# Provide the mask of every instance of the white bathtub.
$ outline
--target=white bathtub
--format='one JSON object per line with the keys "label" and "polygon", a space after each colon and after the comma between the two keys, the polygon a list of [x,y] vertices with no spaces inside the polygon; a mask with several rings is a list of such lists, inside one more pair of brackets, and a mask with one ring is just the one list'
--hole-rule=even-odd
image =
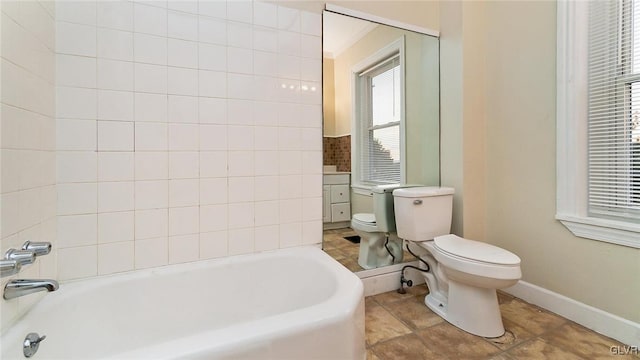
{"label": "white bathtub", "polygon": [[50,293],[0,338],[2,359],[23,359],[22,343],[26,333],[35,332],[47,336],[32,359],[275,359],[365,359],[363,287],[361,281],[318,248],[300,247],[265,253],[171,266],[61,284],[59,291]]}

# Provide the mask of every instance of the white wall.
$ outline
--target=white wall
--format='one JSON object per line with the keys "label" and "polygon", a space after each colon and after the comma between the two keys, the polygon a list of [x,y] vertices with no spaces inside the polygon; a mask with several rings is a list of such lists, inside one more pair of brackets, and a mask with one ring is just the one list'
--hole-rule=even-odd
{"label": "white wall", "polygon": [[322,121],[321,116],[321,16],[261,2],[148,2],[57,2],[58,232],[59,277],[62,281],[130,270],[321,242]]}
{"label": "white wall", "polygon": [[[24,241],[49,241],[56,245],[55,100],[54,78],[55,74],[55,27],[53,3],[47,2],[35,2],[1,1],[0,5],[1,13],[1,59],[0,104],[1,130],[0,146],[1,176],[0,189],[1,195],[0,250],[2,254],[10,248],[19,249]],[[44,294],[38,294],[9,301],[0,300],[0,329],[4,329]],[[20,278],[56,278],[56,252],[49,255],[41,257],[32,265],[24,266]],[[16,276],[1,279],[0,288]]]}

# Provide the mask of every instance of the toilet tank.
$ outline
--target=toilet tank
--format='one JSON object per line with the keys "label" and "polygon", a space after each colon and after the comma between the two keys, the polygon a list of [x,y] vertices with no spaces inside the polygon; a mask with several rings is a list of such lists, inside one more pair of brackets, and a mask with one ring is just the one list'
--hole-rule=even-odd
{"label": "toilet tank", "polygon": [[449,234],[451,229],[452,209],[454,189],[445,187],[413,187],[411,188],[397,189],[393,191],[396,225],[398,237],[408,240],[417,241],[426,241],[431,240],[437,236]]}
{"label": "toilet tank", "polygon": [[373,207],[377,228],[382,232],[396,232],[396,222],[394,214],[394,205],[393,192],[394,190],[410,186],[417,186],[415,185],[388,184],[384,185],[380,185],[372,187]]}

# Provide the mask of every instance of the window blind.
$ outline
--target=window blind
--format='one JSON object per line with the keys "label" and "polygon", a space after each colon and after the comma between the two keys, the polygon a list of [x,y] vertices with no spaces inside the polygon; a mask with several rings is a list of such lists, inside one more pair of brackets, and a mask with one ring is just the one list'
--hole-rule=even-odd
{"label": "window blind", "polygon": [[589,7],[588,80],[588,208],[589,216],[611,218],[625,221],[640,222],[640,1],[624,1],[590,1]]}
{"label": "window blind", "polygon": [[401,101],[400,80],[400,66],[399,53],[374,65],[359,74],[364,104],[360,132],[362,148],[360,152],[361,180],[368,183],[397,183],[401,182],[400,135]]}

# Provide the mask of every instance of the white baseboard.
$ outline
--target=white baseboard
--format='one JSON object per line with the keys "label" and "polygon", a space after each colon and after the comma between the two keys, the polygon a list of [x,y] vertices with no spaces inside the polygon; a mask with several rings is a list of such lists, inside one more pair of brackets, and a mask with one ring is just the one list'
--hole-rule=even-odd
{"label": "white baseboard", "polygon": [[330,230],[341,229],[350,227],[350,221],[344,221],[340,222],[331,222],[323,223],[323,230]]}
{"label": "white baseboard", "polygon": [[640,347],[640,324],[577,301],[562,295],[524,281],[519,281],[515,286],[501,290],[512,295],[562,316],[599,333],[617,340],[627,345]]}
{"label": "white baseboard", "polygon": [[[401,270],[404,265],[412,265],[417,266],[417,261],[408,263],[394,265],[370,270],[366,270],[356,273],[362,280],[364,287],[364,296],[371,296],[386,292],[397,290],[400,286]],[[414,286],[424,283],[424,277],[419,274],[418,272],[408,268],[405,272],[405,278],[411,280]]]}

